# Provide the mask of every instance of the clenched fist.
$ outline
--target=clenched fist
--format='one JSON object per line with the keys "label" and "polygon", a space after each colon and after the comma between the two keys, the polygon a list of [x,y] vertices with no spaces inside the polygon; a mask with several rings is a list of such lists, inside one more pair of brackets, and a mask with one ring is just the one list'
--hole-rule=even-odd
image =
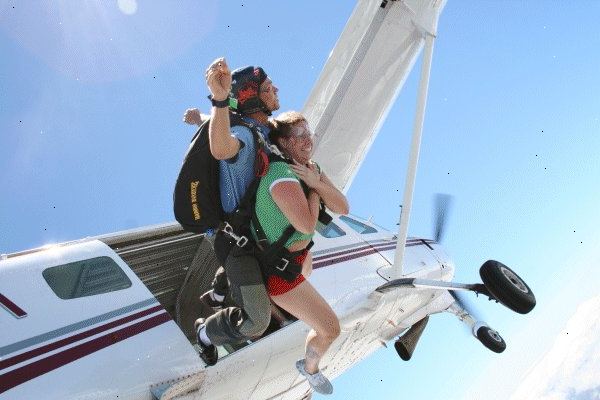
{"label": "clenched fist", "polygon": [[206,71],[205,75],[208,87],[214,100],[219,101],[225,100],[230,93],[232,80],[232,75],[227,65],[225,58],[222,57],[217,59],[210,64]]}

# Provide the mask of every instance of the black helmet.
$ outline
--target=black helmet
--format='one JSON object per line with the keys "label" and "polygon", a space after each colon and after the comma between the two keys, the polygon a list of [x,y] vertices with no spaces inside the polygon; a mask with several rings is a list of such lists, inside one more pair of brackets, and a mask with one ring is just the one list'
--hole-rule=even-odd
{"label": "black helmet", "polygon": [[[249,66],[237,69],[232,72],[232,83],[230,97],[236,100],[232,102],[231,108],[242,114],[249,114],[261,111],[265,112],[267,115],[271,115],[271,112],[260,98],[260,85],[267,79],[267,75],[261,67]],[[237,102],[237,106],[233,107]]]}

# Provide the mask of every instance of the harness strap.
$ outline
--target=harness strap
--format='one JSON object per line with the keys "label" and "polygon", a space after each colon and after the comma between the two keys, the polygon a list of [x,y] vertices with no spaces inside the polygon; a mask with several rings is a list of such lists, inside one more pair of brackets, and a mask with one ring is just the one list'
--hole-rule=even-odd
{"label": "harness strap", "polygon": [[[269,275],[277,275],[288,281],[292,281],[297,278],[301,271],[302,266],[296,262],[297,257],[311,248],[314,243],[312,239],[305,249],[292,253],[284,246],[296,230],[290,223],[276,242],[269,245],[265,232],[257,217],[255,210],[256,196],[261,177],[266,171],[260,175],[257,171],[255,178],[247,189],[236,210],[225,217],[226,225],[221,229],[235,240],[237,245],[243,248],[247,243],[247,238],[238,234],[250,231],[250,222],[251,220],[262,250],[256,248],[256,254],[263,267],[264,271]],[[259,145],[258,140],[259,134],[250,127],[253,133],[257,150]],[[268,157],[268,162],[280,159],[286,161],[279,156],[273,154]],[[304,194],[308,194],[309,188],[304,182],[300,181]],[[260,161],[260,152],[257,152],[257,163],[264,160],[264,155]]]}
{"label": "harness strap", "polygon": [[256,152],[254,164],[255,178],[246,190],[236,209],[232,212],[224,215],[224,220],[219,229],[235,240],[236,244],[240,247],[246,246],[249,240],[250,225],[249,223],[254,212],[253,211],[257,189],[260,182],[260,176],[264,175],[268,167],[268,159],[265,160],[266,154],[262,148],[267,145],[263,137],[258,131],[256,125],[246,121],[238,114],[234,113],[230,113],[230,118],[231,126],[241,125],[247,128],[251,131]]}

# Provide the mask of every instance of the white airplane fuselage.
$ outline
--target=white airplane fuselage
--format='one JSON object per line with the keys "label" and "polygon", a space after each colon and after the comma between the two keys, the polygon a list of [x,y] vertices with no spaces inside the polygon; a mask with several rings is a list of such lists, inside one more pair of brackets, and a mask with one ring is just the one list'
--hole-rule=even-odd
{"label": "white airplane fuselage", "polygon": [[[152,389],[161,393],[169,386],[172,393],[189,393],[181,398],[194,399],[301,399],[309,388],[294,366],[296,360],[303,357],[305,339],[310,328],[301,321],[296,321],[230,354],[222,354],[216,366],[205,368],[192,343],[142,280],[114,249],[107,245],[109,236],[97,239],[88,239],[35,251],[7,256],[0,262],[0,292],[5,310],[0,310],[2,333],[0,341],[0,399],[27,399],[43,397],[47,399],[113,399],[148,400],[153,398]],[[354,218],[377,232],[361,235],[337,217],[333,222],[346,233],[341,237],[327,238],[315,233],[313,252],[314,271],[309,280],[333,307],[340,320],[342,332],[321,362],[321,367],[328,377],[334,378],[379,348],[426,315],[444,310],[454,301],[447,291],[399,289],[390,293],[380,294],[374,290],[389,280],[396,242],[392,233],[368,222]],[[63,299],[50,287],[47,269],[91,259],[107,260],[108,256],[132,283],[127,287],[99,294]],[[406,245],[404,276],[449,281],[453,276],[455,268],[441,247],[430,240],[410,238]],[[80,292],[97,290],[93,285],[110,287],[111,282],[94,281],[91,272],[87,271],[72,279],[91,279]],[[101,279],[118,281],[120,273],[101,271],[106,276]],[[136,245],[143,249],[156,247],[151,239]],[[172,239],[173,243],[185,243],[185,237]],[[19,318],[16,307],[27,314]]]}

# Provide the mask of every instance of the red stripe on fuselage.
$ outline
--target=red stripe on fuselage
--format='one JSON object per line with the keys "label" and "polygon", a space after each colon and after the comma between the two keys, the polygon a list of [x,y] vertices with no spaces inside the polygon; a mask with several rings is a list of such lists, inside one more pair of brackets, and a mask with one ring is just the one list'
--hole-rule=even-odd
{"label": "red stripe on fuselage", "polygon": [[372,254],[391,249],[393,249],[397,246],[394,244],[389,246],[389,248],[381,248],[377,249],[373,248],[367,248],[361,251],[356,251],[341,253],[343,254],[347,254],[336,258],[315,262],[313,264],[313,269],[317,269],[322,267],[331,265],[370,255]]}
{"label": "red stripe on fuselage", "polygon": [[90,330],[60,340],[40,347],[18,355],[8,359],[0,361],[0,370],[51,351],[75,342],[92,336],[105,331],[143,317],[149,315],[162,309],[162,306],[159,305],[148,309],[94,328]]}
{"label": "red stripe on fuselage", "polygon": [[27,313],[9,299],[0,293],[0,303],[16,316],[19,318],[21,318],[27,315]]}
{"label": "red stripe on fuselage", "polygon": [[0,394],[21,384],[100,350],[160,325],[171,320],[169,313],[165,312],[160,314],[113,332],[107,334],[63,351],[13,370],[0,376]]}
{"label": "red stripe on fuselage", "polygon": [[[358,247],[353,248],[327,254],[320,255],[313,258],[313,262],[322,260],[328,258],[336,257],[340,256],[345,255],[352,252],[361,251],[374,248],[377,249],[382,248],[380,247],[396,246],[396,242],[383,242],[375,244],[371,243],[367,243]],[[412,239],[406,242],[406,247],[417,244],[422,244],[421,239]]]}
{"label": "red stripe on fuselage", "polygon": [[[382,251],[392,250],[396,248],[396,243],[389,244],[385,244],[385,248],[381,244],[362,247],[357,248],[341,252],[334,254],[338,257],[330,259],[324,260],[322,259],[334,255],[321,256],[319,261],[313,261],[313,269],[316,269],[347,261],[358,258],[364,257]],[[417,242],[406,243],[405,247],[424,245],[420,240]]]}

